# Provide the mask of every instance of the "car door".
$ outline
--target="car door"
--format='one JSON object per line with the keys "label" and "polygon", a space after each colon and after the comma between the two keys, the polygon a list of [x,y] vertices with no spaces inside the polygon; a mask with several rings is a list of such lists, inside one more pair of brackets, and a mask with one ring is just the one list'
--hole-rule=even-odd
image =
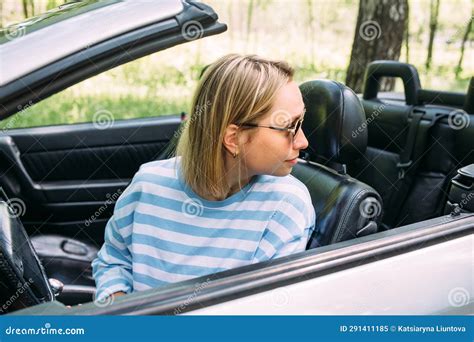
{"label": "car door", "polygon": [[98,246],[102,243],[103,229],[112,212],[114,204],[141,164],[161,158],[173,134],[180,122],[179,116],[165,116],[167,117],[147,118],[117,121],[105,130],[96,123],[88,123],[17,129],[9,131],[0,137],[0,153],[3,159],[0,165],[0,184],[7,194],[30,235],[56,234],[94,243]]}
{"label": "car door", "polygon": [[[97,11],[111,11],[102,15],[109,26],[114,22],[111,18],[122,15],[124,24],[117,23],[117,32],[112,34],[107,26],[95,17],[95,21],[88,24],[86,15],[74,17],[75,13],[67,13],[67,9],[55,13],[53,21],[50,15],[28,23],[26,35],[14,41],[0,41],[0,47],[4,63],[4,79],[0,81],[0,119],[16,114],[0,131],[0,185],[3,197],[8,197],[11,206],[19,217],[30,235],[56,234],[81,240],[99,247],[102,243],[105,224],[112,213],[113,205],[142,163],[163,158],[165,149],[181,121],[180,111],[160,112],[160,116],[142,118],[139,110],[126,119],[114,117],[114,113],[105,106],[94,110],[93,122],[86,122],[61,124],[45,121],[45,126],[40,125],[42,113],[35,112],[37,127],[18,128],[14,121],[21,121],[38,102],[93,76],[161,50],[189,41],[225,31],[227,27],[217,21],[217,16],[211,8],[205,5],[174,0],[158,3],[151,2],[145,3],[111,1]],[[68,30],[71,25],[84,25],[84,31],[89,30],[89,24],[94,26],[95,34],[86,36],[81,33],[76,37],[68,37],[55,32],[51,27],[62,25],[60,30]],[[18,53],[38,55],[43,64],[28,60],[28,69],[15,62],[15,55],[11,49],[19,49]],[[163,10],[156,13],[156,20],[148,13],[147,6],[164,6]],[[186,33],[191,23],[197,36],[191,37]],[[134,20],[138,23],[125,31],[122,26]],[[134,7],[128,18],[122,14],[127,12],[126,6]],[[87,12],[87,5],[81,5],[79,14]],[[74,47],[74,39],[87,45]],[[140,9],[148,21],[141,23]],[[69,114],[67,110],[59,113],[65,116]],[[57,36],[63,39],[58,46]],[[44,58],[55,53],[48,61]],[[32,44],[39,41],[44,44]]]}

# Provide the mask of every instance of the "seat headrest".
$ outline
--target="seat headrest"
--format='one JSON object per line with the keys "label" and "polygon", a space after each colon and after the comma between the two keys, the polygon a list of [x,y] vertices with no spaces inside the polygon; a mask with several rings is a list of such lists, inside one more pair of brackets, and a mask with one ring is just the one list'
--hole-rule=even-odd
{"label": "seat headrest", "polygon": [[302,127],[309,143],[307,151],[309,159],[316,161],[325,160],[342,164],[346,164],[358,158],[365,153],[367,146],[367,124],[364,110],[356,94],[349,88],[341,83],[329,80],[315,80],[301,84],[300,88],[306,108],[306,114]]}

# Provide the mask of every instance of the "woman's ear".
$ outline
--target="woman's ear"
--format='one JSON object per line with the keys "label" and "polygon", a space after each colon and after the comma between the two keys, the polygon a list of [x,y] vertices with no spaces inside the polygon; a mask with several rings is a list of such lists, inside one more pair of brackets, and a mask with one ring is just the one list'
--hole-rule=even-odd
{"label": "woman's ear", "polygon": [[236,124],[231,124],[226,128],[223,139],[223,144],[226,150],[232,155],[238,154],[239,152],[239,126],[235,125]]}

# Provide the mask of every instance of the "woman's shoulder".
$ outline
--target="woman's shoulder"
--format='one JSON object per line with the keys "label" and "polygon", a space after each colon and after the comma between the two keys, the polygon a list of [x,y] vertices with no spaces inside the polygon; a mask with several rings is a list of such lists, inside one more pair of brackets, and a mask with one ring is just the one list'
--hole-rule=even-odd
{"label": "woman's shoulder", "polygon": [[160,160],[149,162],[141,165],[139,169],[134,176],[132,180],[131,185],[145,182],[146,183],[162,184],[164,185],[178,180],[177,164],[178,160],[175,158],[169,158],[171,159]]}
{"label": "woman's shoulder", "polygon": [[263,175],[259,176],[257,183],[254,188],[256,191],[260,191],[271,192],[272,194],[276,194],[280,193],[290,200],[295,197],[298,197],[302,201],[311,203],[311,198],[309,192],[307,188],[302,182],[292,175],[291,174],[286,176],[280,177],[268,175]]}
{"label": "woman's shoulder", "polygon": [[290,175],[284,176],[261,175],[260,175],[257,182],[268,187],[274,187],[275,189],[282,188],[280,189],[290,188],[307,189],[305,185],[300,180],[293,176],[294,175],[288,174]]}
{"label": "woman's shoulder", "polygon": [[153,161],[141,165],[139,169],[134,176],[131,182],[120,197],[117,203],[118,208],[134,203],[137,205],[143,201],[154,202],[154,198],[158,196],[166,196],[171,197],[176,196],[177,193],[182,191],[178,178],[176,170],[176,158],[172,158],[170,159]]}
{"label": "woman's shoulder", "polygon": [[[314,224],[314,209],[309,191],[301,181],[291,175],[280,177],[266,175],[261,177],[260,175],[257,183],[254,188],[257,194],[256,196],[264,200],[276,201],[278,204],[278,213],[291,217],[298,217],[298,212],[304,214],[301,222],[305,221],[305,227]],[[278,215],[274,219],[278,219]]]}
{"label": "woman's shoulder", "polygon": [[139,169],[136,173],[127,189],[130,191],[141,192],[141,191],[148,192],[153,192],[156,186],[165,187],[176,187],[176,182],[178,182],[178,176],[176,162],[177,162],[176,158],[169,158],[171,159],[153,161],[141,165]]}
{"label": "woman's shoulder", "polygon": [[159,174],[176,174],[177,167],[179,162],[179,158],[175,157],[167,159],[159,160],[149,162],[141,165],[137,173],[138,174],[152,173]]}

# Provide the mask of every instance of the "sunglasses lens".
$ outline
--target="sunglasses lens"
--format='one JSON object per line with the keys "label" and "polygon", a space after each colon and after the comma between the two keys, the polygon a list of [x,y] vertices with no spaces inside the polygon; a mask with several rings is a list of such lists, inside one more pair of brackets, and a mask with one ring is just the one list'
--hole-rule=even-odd
{"label": "sunglasses lens", "polygon": [[298,132],[302,125],[302,120],[301,120],[297,122],[295,129],[295,134],[298,133]]}
{"label": "sunglasses lens", "polygon": [[298,132],[302,125],[302,120],[300,120],[296,123],[293,133],[293,139],[295,139],[297,134],[298,134]]}

